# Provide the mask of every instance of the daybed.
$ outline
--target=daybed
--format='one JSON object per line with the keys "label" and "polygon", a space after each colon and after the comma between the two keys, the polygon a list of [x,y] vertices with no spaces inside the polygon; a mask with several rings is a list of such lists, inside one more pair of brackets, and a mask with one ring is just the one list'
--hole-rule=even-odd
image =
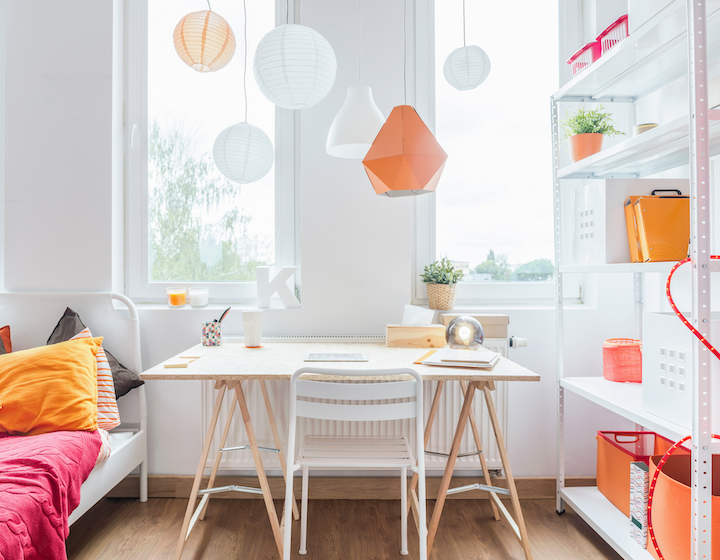
{"label": "daybed", "polygon": [[[103,344],[119,361],[133,371],[142,372],[138,313],[132,302],[122,295],[106,293],[0,293],[0,319],[2,323],[11,325],[13,351],[22,350],[45,345],[48,336],[68,306],[76,311],[95,336],[104,336]],[[147,501],[147,439],[145,387],[139,386],[117,400],[122,425],[110,431],[111,453],[107,459],[92,470],[81,488],[79,504],[69,516],[68,525],[76,521],[116,485],[135,469],[139,468],[140,478],[140,501]]]}

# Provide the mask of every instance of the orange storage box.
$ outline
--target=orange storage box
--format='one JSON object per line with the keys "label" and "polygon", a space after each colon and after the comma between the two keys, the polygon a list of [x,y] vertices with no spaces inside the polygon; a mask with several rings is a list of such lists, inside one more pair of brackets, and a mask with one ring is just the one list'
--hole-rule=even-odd
{"label": "orange storage box", "polygon": [[[652,526],[659,547],[665,560],[686,560],[691,557],[691,456],[679,449],[664,465],[655,486],[652,505]],[[713,455],[712,530],[712,558],[720,558],[720,495],[720,455]],[[662,454],[651,457],[650,470],[650,481],[654,476],[657,466],[662,458]],[[655,558],[659,558],[648,535],[648,550]]]}
{"label": "orange storage box", "polygon": [[630,506],[630,462],[641,461],[648,464],[651,456],[663,454],[675,443],[653,432],[623,432],[599,431],[597,437],[597,485],[600,492],[628,517]]}

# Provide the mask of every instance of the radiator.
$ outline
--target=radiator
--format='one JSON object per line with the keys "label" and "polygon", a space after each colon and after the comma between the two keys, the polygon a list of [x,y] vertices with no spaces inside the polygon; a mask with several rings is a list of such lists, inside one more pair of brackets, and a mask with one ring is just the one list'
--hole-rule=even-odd
{"label": "radiator", "polygon": [[[414,443],[414,424],[410,421],[351,423],[298,418],[298,442],[306,434],[338,436],[392,436],[406,433]],[[462,405],[463,396],[459,382],[446,382],[427,448],[432,451],[445,453],[449,452]],[[266,412],[262,394],[258,382],[243,382],[243,389],[251,415],[259,446],[275,447]],[[476,392],[473,407],[487,464],[490,469],[501,469],[501,463],[482,393]],[[277,424],[284,447],[287,440],[287,404],[289,396],[289,384],[285,381],[266,381],[267,386]],[[254,463],[249,449],[224,453],[219,467],[221,472],[254,470]],[[285,337],[263,337],[267,341],[315,342],[319,341],[368,342],[384,342],[384,337],[361,336],[355,337],[335,337],[329,336],[301,337],[289,336]],[[507,418],[508,382],[498,382],[494,392],[495,406],[506,445],[508,441]],[[202,407],[202,434],[207,433],[216,397],[214,382],[203,382],[201,391]],[[216,456],[223,427],[230,411],[231,395],[227,395],[224,401],[210,451],[208,467],[212,467]],[[248,444],[239,409],[237,406],[226,443],[226,447]],[[456,469],[480,470],[479,458],[475,455],[457,458]],[[484,346],[507,357],[508,339],[486,339]],[[424,382],[424,411],[429,411],[438,382]],[[473,452],[475,448],[472,432],[468,424],[461,444],[460,453]],[[426,470],[443,470],[446,459],[428,454],[426,458]],[[264,466],[271,470],[279,469],[278,456],[273,453],[261,452]],[[233,338],[225,336],[227,343],[234,343]]]}

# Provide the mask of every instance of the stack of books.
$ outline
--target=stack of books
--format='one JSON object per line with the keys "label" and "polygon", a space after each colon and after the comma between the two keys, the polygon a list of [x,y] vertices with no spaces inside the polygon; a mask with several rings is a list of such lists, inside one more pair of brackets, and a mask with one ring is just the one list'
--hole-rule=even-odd
{"label": "stack of books", "polygon": [[433,353],[422,361],[422,365],[449,367],[472,368],[483,368],[490,369],[496,364],[501,354],[482,348],[475,350],[444,348]]}

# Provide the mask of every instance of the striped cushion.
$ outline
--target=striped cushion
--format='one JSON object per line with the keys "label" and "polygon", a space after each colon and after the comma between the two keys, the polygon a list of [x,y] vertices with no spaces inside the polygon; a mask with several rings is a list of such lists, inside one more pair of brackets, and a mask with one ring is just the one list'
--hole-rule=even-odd
{"label": "striped cushion", "polygon": [[[101,345],[96,355],[97,371],[97,378],[98,398],[97,402],[98,412],[98,428],[109,430],[120,425],[120,418],[115,393],[113,378],[106,354]],[[86,328],[70,339],[92,338],[91,330]]]}

